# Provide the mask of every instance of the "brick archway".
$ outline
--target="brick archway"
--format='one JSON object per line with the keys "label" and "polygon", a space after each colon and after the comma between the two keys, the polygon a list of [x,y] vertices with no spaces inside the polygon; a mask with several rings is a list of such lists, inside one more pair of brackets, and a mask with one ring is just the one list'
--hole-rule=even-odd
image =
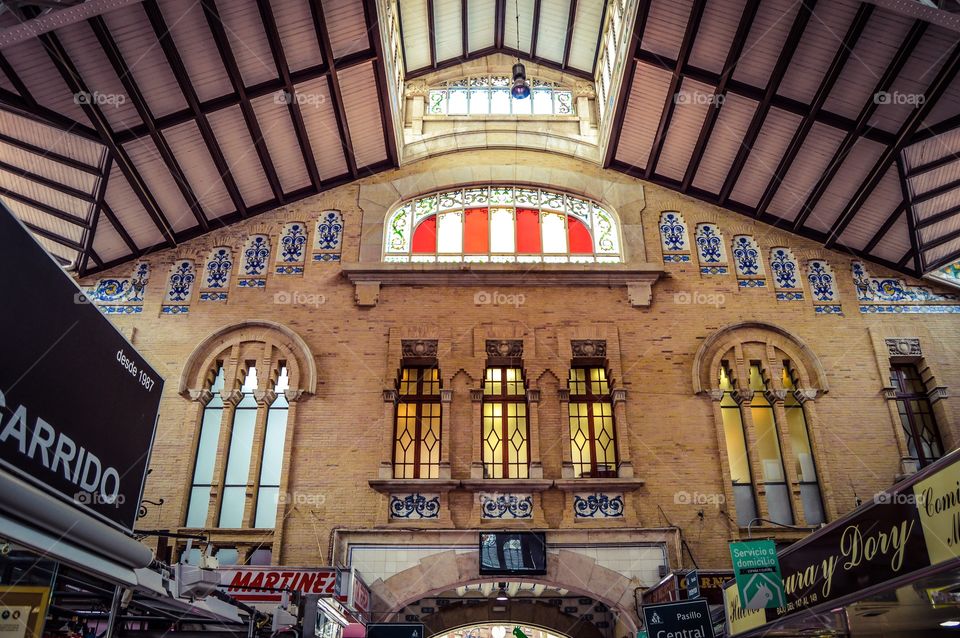
{"label": "brick archway", "polygon": [[[383,580],[378,579],[371,586],[374,614],[379,617],[388,617],[414,601],[435,595],[471,583],[504,581],[504,577],[479,576],[479,556],[475,553],[457,553],[452,549],[425,557],[416,565]],[[639,626],[635,600],[635,589],[640,585],[619,573],[599,565],[590,557],[568,550],[547,554],[547,574],[537,576],[523,576],[523,581],[566,589],[577,594],[590,597],[619,612],[622,620],[633,636]]]}

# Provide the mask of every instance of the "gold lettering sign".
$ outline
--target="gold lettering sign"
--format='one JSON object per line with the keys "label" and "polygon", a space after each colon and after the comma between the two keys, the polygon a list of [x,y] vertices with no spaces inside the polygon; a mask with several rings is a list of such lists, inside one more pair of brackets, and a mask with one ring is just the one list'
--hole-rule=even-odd
{"label": "gold lettering sign", "polygon": [[766,621],[765,609],[750,610],[744,609],[741,606],[738,587],[734,586],[724,589],[724,600],[726,612],[726,616],[729,624],[729,632],[730,636],[734,636],[744,632],[762,626]]}
{"label": "gold lettering sign", "polygon": [[913,490],[931,565],[939,563],[960,556],[960,464],[954,463],[926,479],[914,484]]}

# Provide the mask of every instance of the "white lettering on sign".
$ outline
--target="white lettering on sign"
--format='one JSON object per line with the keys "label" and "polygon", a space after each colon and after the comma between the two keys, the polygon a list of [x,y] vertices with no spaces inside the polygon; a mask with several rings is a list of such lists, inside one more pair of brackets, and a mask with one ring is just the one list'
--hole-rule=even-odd
{"label": "white lettering on sign", "polygon": [[[83,492],[96,495],[98,502],[111,505],[118,499],[120,488],[120,475],[114,467],[103,468],[98,457],[73,441],[68,435],[57,432],[53,426],[37,415],[31,434],[27,428],[28,419],[27,408],[23,405],[9,406],[10,415],[5,424],[0,412],[0,444],[15,444],[18,452],[34,461],[39,461],[47,469],[56,474],[62,474],[67,481],[75,485]],[[5,395],[0,390],[0,409],[8,409]]]}
{"label": "white lettering on sign", "polygon": [[121,348],[116,354],[116,360],[131,376],[138,379],[140,383],[148,392],[152,390],[155,382],[153,378],[143,370],[137,368],[135,362],[126,356]]}
{"label": "white lettering on sign", "polygon": [[354,574],[353,583],[353,593],[352,602],[355,610],[362,613],[369,611],[370,601],[370,594],[368,589],[364,583]]}
{"label": "white lettering on sign", "polygon": [[677,631],[673,631],[661,630],[656,633],[656,638],[705,638],[706,634],[702,628],[697,628],[693,629],[684,629]]}

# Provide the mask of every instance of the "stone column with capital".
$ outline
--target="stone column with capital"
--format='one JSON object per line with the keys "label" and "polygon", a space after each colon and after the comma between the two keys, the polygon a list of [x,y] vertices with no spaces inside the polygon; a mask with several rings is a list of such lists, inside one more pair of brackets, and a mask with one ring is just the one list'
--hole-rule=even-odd
{"label": "stone column with capital", "polygon": [[398,398],[398,393],[395,389],[389,388],[383,390],[382,396],[384,405],[383,420],[384,425],[381,452],[381,459],[378,472],[379,479],[390,479],[394,478],[393,460],[395,428],[395,415]]}
{"label": "stone column with capital", "polygon": [[471,479],[484,479],[484,473],[482,439],[482,419],[483,389],[471,389],[470,394],[472,405],[472,421],[478,429],[473,438],[471,470]]}
{"label": "stone column with capital", "polygon": [[560,406],[560,414],[564,424],[561,429],[563,433],[561,438],[563,459],[562,457],[561,477],[566,479],[575,478],[572,456],[572,443],[570,435],[569,416],[569,407],[570,395],[568,387],[558,388],[558,395]]}
{"label": "stone column with capital", "polygon": [[423,134],[423,117],[426,111],[426,101],[428,93],[428,87],[425,81],[421,80],[414,80],[406,84],[405,95],[408,101],[408,105],[410,117],[410,131],[413,136],[420,136]]}
{"label": "stone column with capital", "polygon": [[591,103],[595,101],[596,97],[596,93],[592,83],[588,82],[577,82],[576,87],[576,106],[581,136],[589,136],[595,134],[595,123],[593,119],[594,110]]}
{"label": "stone column with capital", "polygon": [[[728,444],[723,419],[721,403],[725,391],[718,389],[711,389],[707,392],[711,400],[711,406],[715,421],[718,445],[722,475],[724,479],[722,482],[728,513],[735,526],[739,516],[736,510],[736,500],[732,480],[732,470],[730,466]],[[755,487],[751,481],[751,488],[754,492],[754,501],[756,501]]]}
{"label": "stone column with capital", "polygon": [[614,388],[611,392],[611,398],[613,405],[616,442],[619,462],[617,475],[621,478],[633,478],[634,474],[630,451],[630,443],[628,435],[629,429],[626,414],[626,403],[627,391],[623,388]]}
{"label": "stone column with capital", "polygon": [[[280,477],[279,491],[271,561],[274,566],[282,564],[283,533],[284,529],[283,522],[286,518],[286,504],[296,502],[294,495],[290,494],[289,479],[292,467],[293,449],[295,434],[296,416],[300,399],[304,394],[303,390],[289,388],[283,392],[288,405],[282,462],[282,471]],[[311,502],[322,502],[321,498],[311,500]]]}
{"label": "stone column with capital", "polygon": [[789,491],[792,509],[795,514],[795,524],[805,520],[795,453],[793,449],[789,429],[789,424],[784,403],[787,390],[778,388],[769,390],[764,393],[773,408],[775,422],[785,475],[785,479],[790,487]]}
{"label": "stone column with capital", "polygon": [[529,412],[528,416],[529,466],[529,478],[539,479],[543,477],[543,470],[540,452],[539,407],[541,393],[539,389],[527,389],[526,396]]}
{"label": "stone column with capital", "polygon": [[451,474],[450,454],[451,440],[451,412],[453,393],[453,389],[440,389],[441,415],[441,440],[439,476],[440,479],[451,479]]}

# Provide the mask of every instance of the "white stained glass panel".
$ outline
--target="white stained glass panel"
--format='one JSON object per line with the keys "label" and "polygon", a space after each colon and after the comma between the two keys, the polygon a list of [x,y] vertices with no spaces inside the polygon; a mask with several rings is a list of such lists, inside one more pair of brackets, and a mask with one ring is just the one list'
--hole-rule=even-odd
{"label": "white stained glass panel", "polygon": [[464,88],[451,88],[448,94],[447,109],[448,115],[466,115],[468,112],[468,107],[467,90]]}
{"label": "white stained glass panel", "polygon": [[437,226],[437,237],[438,253],[461,253],[463,246],[463,214],[459,212],[437,214],[438,221]]}
{"label": "white stained glass panel", "polygon": [[482,89],[471,90],[470,95],[469,111],[471,115],[484,114],[489,114],[489,91],[485,88],[480,88]]}
{"label": "white stained glass panel", "polygon": [[491,96],[490,113],[499,115],[510,114],[510,104],[511,98],[509,90],[505,89],[493,89],[491,92]]}
{"label": "white stained glass panel", "polygon": [[533,113],[539,115],[549,115],[553,113],[552,96],[552,91],[549,89],[536,89],[532,91]]}
{"label": "white stained glass panel", "polygon": [[491,252],[496,253],[511,253],[515,251],[515,230],[513,209],[492,209],[490,213],[490,242]]}
{"label": "white stained glass panel", "polygon": [[515,99],[511,98],[513,114],[528,115],[532,114],[532,99],[529,97],[522,99]]}
{"label": "white stained glass panel", "polygon": [[543,213],[541,217],[542,241],[542,247],[543,253],[547,254],[551,253],[560,254],[567,252],[567,241],[565,219],[563,215],[548,213]]}

